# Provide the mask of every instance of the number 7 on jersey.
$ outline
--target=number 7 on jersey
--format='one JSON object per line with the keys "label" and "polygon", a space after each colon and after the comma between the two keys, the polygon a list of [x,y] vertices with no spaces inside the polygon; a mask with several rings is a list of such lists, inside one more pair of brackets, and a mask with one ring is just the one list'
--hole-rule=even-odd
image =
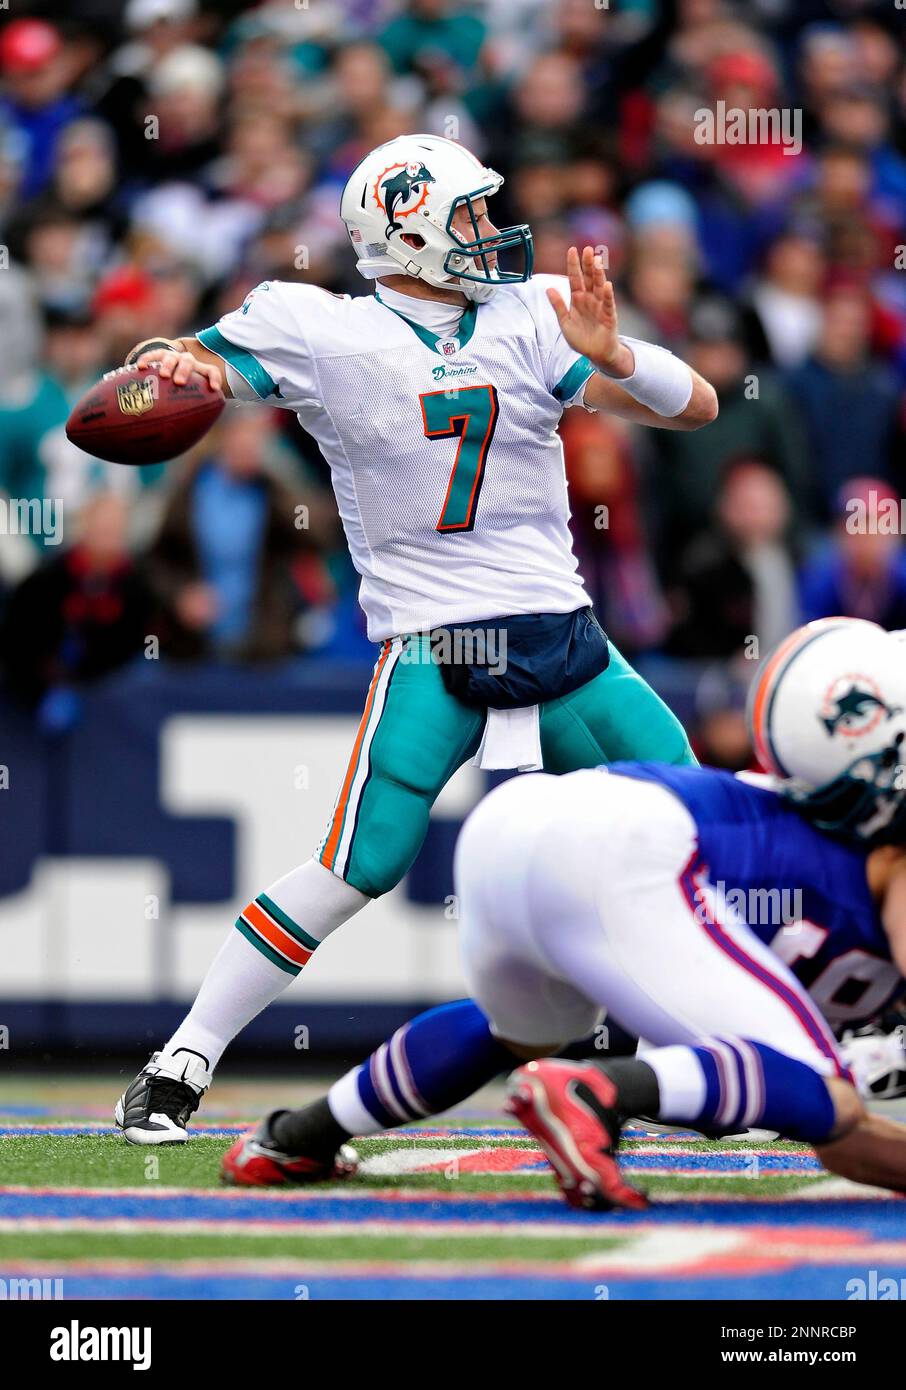
{"label": "number 7 on jersey", "polygon": [[499,409],[496,387],[489,385],[475,385],[458,388],[454,395],[450,390],[424,393],[419,396],[422,412],[425,437],[432,439],[456,438],[458,443],[445,499],[436,528],[440,532],[471,531],[474,526],[477,505],[484,477],[486,460],[493,436]]}

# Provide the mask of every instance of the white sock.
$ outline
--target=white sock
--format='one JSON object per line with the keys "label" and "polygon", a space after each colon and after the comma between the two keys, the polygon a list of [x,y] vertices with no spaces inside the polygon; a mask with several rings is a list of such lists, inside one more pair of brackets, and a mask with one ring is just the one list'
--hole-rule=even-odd
{"label": "white sock", "polygon": [[693,1121],[701,1117],[706,1097],[706,1081],[701,1062],[691,1047],[673,1045],[645,1050],[643,1060],[654,1072],[658,1081],[660,1104],[657,1118],[666,1122]]}
{"label": "white sock", "polygon": [[[208,970],[191,1011],[163,1049],[169,1054],[182,1047],[203,1056],[212,1071],[232,1038],[292,983],[295,976],[275,964],[234,928]],[[309,860],[266,889],[266,896],[318,943],[371,900],[314,860]]]}
{"label": "white sock", "polygon": [[384,1131],[385,1125],[368,1111],[361,1100],[358,1088],[358,1077],[361,1067],[357,1066],[349,1071],[330,1087],[327,1097],[328,1104],[335,1120],[352,1135],[363,1136]]}

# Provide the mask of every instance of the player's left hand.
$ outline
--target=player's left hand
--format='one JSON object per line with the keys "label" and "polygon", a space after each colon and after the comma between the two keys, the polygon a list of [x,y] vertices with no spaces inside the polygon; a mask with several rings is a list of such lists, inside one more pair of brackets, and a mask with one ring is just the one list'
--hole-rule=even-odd
{"label": "player's left hand", "polygon": [[588,358],[597,369],[618,379],[632,375],[635,365],[632,350],[620,342],[613,286],[607,278],[602,256],[586,245],[580,257],[577,247],[568,249],[567,270],[571,291],[571,303],[567,305],[557,290],[547,289],[547,296],[557,315],[561,331],[571,347]]}

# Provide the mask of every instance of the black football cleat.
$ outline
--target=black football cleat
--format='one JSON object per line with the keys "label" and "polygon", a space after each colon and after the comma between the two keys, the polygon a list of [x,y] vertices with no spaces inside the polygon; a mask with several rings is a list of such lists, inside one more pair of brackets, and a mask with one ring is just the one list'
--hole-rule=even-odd
{"label": "black football cleat", "polygon": [[153,1145],[185,1143],[189,1137],[186,1127],[189,1118],[196,1110],[212,1079],[203,1059],[196,1054],[179,1050],[176,1054],[154,1053],[148,1063],[130,1084],[115,1106],[114,1119],[127,1141],[137,1145]]}

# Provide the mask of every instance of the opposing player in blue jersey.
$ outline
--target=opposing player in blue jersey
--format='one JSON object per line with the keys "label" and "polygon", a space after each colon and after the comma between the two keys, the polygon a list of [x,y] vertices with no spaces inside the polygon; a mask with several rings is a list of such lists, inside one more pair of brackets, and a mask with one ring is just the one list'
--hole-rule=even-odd
{"label": "opposing player in blue jersey", "polygon": [[602,1010],[652,1045],[638,1058],[596,1063],[534,1060],[511,1077],[508,1107],[542,1144],[571,1205],[642,1208],[646,1197],[624,1181],[615,1158],[622,1120],[638,1113],[714,1133],[759,1125],[812,1144],[828,1170],[852,1179],[906,1192],[906,1127],[865,1111],[831,1027],[877,1016],[906,984],[906,647],[874,624],[829,619],[798,630],[767,660],[749,708],[755,746],[776,780],[759,785],[715,770],[629,762],[555,778],[541,774],[498,789],[478,807],[464,828],[456,853],[464,960],[474,996],[511,1050],[534,1058],[589,1030]]}
{"label": "opposing player in blue jersey", "polygon": [[[588,1205],[641,1205],[645,1200],[622,1181],[613,1158],[622,1117],[639,1113],[713,1132],[761,1125],[816,1144],[829,1168],[868,1181],[906,1187],[906,1130],[866,1115],[833,1032],[881,1014],[903,987],[906,953],[906,645],[872,624],[832,618],[797,631],[769,658],[755,685],[750,714],[756,747],[775,777],[744,780],[713,770],[627,762],[557,778],[540,773],[497,788],[472,814],[459,840],[456,869],[467,976],[497,1039],[500,1059],[544,1055],[593,1030],[602,1013],[655,1046],[640,1059],[594,1065],[536,1061],[514,1074],[511,1108],[547,1149],[569,1200]],[[439,1029],[426,1015],[349,1077],[361,1102],[365,1132],[410,1116],[445,1059]],[[347,1137],[322,1106],[277,1113],[235,1144],[225,1159],[226,1178],[244,1184],[307,1181],[313,1148],[337,1149]],[[463,1073],[473,1064],[465,1047]]]}

